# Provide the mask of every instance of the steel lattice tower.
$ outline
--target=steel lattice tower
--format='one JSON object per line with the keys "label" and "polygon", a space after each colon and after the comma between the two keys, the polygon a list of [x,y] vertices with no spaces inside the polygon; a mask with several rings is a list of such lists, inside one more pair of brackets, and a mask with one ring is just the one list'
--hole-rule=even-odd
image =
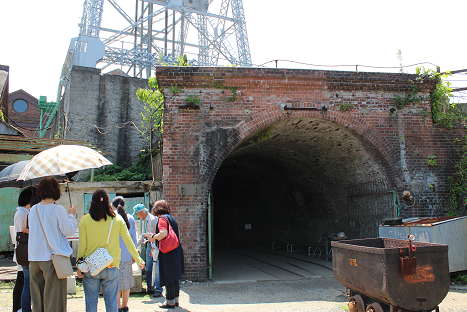
{"label": "steel lattice tower", "polygon": [[[134,7],[121,7],[116,0],[108,0],[104,11],[104,0],[85,0],[79,35],[71,41],[69,53],[64,67],[68,72],[72,65],[77,65],[100,68],[104,70],[120,69],[123,74],[136,77],[148,78],[157,64],[171,64],[181,55],[185,54],[192,65],[205,66],[232,65],[249,67],[252,63],[242,0],[154,0],[134,1]],[[105,26],[106,14],[111,9],[120,21],[121,28]],[[62,71],[62,77],[68,73]]]}

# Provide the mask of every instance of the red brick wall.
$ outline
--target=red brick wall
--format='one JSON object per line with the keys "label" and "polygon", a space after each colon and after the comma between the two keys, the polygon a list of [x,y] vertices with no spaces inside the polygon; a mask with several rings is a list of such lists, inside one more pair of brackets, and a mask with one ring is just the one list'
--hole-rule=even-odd
{"label": "red brick wall", "polygon": [[[376,150],[392,183],[400,190],[407,189],[418,192],[420,201],[428,201],[447,195],[445,178],[453,172],[453,163],[456,159],[454,138],[463,138],[465,134],[463,129],[447,130],[439,126],[434,126],[431,119],[423,111],[430,112],[430,104],[427,100],[392,112],[394,95],[410,91],[413,75],[396,74],[275,69],[177,67],[158,67],[157,74],[159,85],[164,90],[165,98],[163,181],[164,185],[164,196],[174,208],[174,214],[180,224],[188,278],[205,280],[207,271],[206,209],[209,190],[218,169],[225,157],[241,140],[254,131],[281,119],[299,117],[315,117],[341,124],[360,136]],[[200,110],[179,108],[190,95],[198,96],[202,105]],[[405,216],[425,215],[430,207],[422,204],[411,210],[404,211]],[[426,169],[428,155],[436,155],[440,165],[431,170]],[[434,83],[426,82],[419,94],[427,96],[434,87]],[[351,103],[355,106],[349,113],[338,110],[341,102],[347,104]],[[432,181],[438,186],[436,192],[424,189],[425,181]],[[318,110],[297,110],[284,112],[282,106],[296,108],[317,108]],[[232,91],[225,86],[237,88],[236,100],[230,102]],[[215,138],[208,129],[220,128]],[[171,87],[178,87],[181,92],[171,93]]]}
{"label": "red brick wall", "polygon": [[[8,106],[8,117],[12,120],[8,120],[10,124],[16,127],[26,135],[24,136],[33,137],[35,130],[39,125],[40,121],[40,111],[38,108],[38,100],[23,90],[19,90],[14,92],[9,95]],[[14,102],[20,99],[26,101],[28,104],[28,109],[24,112],[20,113],[16,111],[13,107]]]}

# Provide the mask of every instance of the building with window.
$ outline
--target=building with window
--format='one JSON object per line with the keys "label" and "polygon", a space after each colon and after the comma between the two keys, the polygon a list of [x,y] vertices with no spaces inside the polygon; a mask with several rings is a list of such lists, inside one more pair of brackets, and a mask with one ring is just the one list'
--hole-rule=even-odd
{"label": "building with window", "polygon": [[9,124],[10,124],[21,130],[25,135],[29,137],[33,137],[35,132],[39,126],[40,122],[40,111],[38,107],[38,99],[21,89],[9,94],[8,101],[8,109],[7,107],[8,116],[7,120]]}

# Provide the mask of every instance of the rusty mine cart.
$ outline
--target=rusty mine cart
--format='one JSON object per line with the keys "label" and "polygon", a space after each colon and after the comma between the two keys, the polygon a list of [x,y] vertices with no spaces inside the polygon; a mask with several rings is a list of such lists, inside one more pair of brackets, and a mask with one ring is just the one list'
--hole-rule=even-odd
{"label": "rusty mine cart", "polygon": [[407,240],[384,238],[377,238],[346,240],[331,243],[333,254],[333,268],[335,277],[345,288],[346,293],[349,297],[349,312],[372,312],[439,311],[438,305],[446,296],[450,287],[448,256],[448,246],[432,243],[412,242],[413,236],[409,236]]}

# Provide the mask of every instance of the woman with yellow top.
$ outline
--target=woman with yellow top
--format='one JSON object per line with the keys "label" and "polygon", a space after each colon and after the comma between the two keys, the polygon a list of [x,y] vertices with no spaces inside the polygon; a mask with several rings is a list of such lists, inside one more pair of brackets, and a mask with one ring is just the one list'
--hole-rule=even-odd
{"label": "woman with yellow top", "polygon": [[[118,310],[118,304],[117,297],[119,280],[120,248],[120,241],[119,237],[121,236],[128,250],[133,257],[140,268],[144,268],[144,263],[137,251],[128,231],[126,224],[122,217],[114,212],[111,207],[109,202],[109,198],[105,190],[99,189],[93,193],[89,213],[81,218],[79,225],[79,244],[77,258],[86,258],[100,247],[106,247],[109,253],[113,258],[112,264],[95,276],[91,276],[90,272],[83,273],[78,269],[78,277],[83,278],[83,285],[85,296],[86,312],[92,312],[97,311],[98,298],[101,285],[107,312],[114,312]],[[108,236],[112,220],[113,220],[108,246],[106,246]]]}

